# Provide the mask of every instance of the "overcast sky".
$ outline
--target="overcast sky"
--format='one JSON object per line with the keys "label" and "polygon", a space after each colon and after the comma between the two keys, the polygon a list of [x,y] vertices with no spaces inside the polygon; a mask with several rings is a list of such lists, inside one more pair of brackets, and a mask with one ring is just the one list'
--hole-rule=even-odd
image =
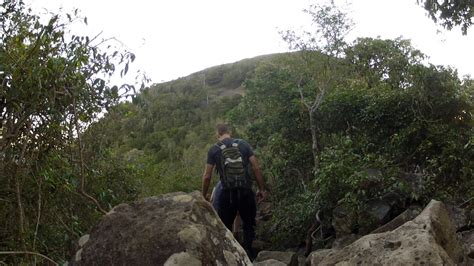
{"label": "overcast sky", "polygon": [[[103,37],[116,37],[138,56],[133,67],[143,69],[154,83],[176,79],[215,65],[234,62],[242,59],[265,54],[288,51],[287,45],[282,41],[278,30],[297,29],[310,24],[310,17],[301,11],[317,1],[301,0],[241,0],[237,1],[219,0],[127,0],[86,0],[76,1],[54,0],[26,0],[36,11],[47,9],[54,12],[62,7],[64,11],[70,11],[73,7],[81,9],[81,14],[88,17],[88,34],[92,35],[101,32]],[[412,44],[430,57],[429,62],[436,64],[449,65],[457,68],[461,76],[467,74],[474,76],[474,33],[472,28],[465,37],[458,28],[448,33],[435,25],[426,15],[424,9],[416,5],[416,0],[340,0],[339,3],[350,3],[350,15],[356,26],[348,38],[352,40],[358,37],[377,37],[393,39],[400,36],[412,40]]]}

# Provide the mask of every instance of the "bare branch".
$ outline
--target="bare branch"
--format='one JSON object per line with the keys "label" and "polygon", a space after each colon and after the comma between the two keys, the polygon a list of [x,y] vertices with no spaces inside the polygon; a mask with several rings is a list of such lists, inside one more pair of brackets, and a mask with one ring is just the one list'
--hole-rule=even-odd
{"label": "bare branch", "polygon": [[33,255],[41,257],[45,259],[49,262],[53,264],[54,265],[59,265],[59,264],[50,258],[42,254],[36,252],[26,251],[0,251],[0,255]]}
{"label": "bare branch", "polygon": [[305,97],[303,93],[302,83],[302,79],[304,78],[300,77],[300,79],[298,83],[298,89],[301,99],[301,101],[305,107],[309,110],[311,109],[311,108],[307,102],[305,101]]}
{"label": "bare branch", "polygon": [[320,89],[320,90],[315,99],[311,107],[309,108],[312,113],[316,112],[318,110],[322,103],[323,102],[326,91],[325,87],[324,89]]}

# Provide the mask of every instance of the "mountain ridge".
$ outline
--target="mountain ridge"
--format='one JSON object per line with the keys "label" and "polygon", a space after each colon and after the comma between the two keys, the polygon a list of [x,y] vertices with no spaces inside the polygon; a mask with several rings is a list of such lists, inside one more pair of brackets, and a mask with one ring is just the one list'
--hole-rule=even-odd
{"label": "mountain ridge", "polygon": [[235,62],[212,66],[204,69],[176,79],[160,83],[153,84],[150,88],[152,90],[156,90],[160,92],[181,92],[185,93],[191,91],[199,89],[204,89],[211,96],[216,97],[225,97],[239,95],[243,96],[246,93],[242,84],[253,72],[261,63],[268,62],[276,59],[288,54],[289,53],[274,53],[261,55],[255,57],[242,59]]}

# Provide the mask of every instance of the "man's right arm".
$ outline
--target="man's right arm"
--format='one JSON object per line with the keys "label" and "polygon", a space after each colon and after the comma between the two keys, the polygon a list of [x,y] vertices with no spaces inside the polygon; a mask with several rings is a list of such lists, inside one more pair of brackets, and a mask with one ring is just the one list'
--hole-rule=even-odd
{"label": "man's right arm", "polygon": [[203,197],[207,200],[209,200],[209,198],[207,196],[208,191],[211,179],[212,173],[214,166],[215,165],[207,164],[206,165],[202,179],[202,193]]}

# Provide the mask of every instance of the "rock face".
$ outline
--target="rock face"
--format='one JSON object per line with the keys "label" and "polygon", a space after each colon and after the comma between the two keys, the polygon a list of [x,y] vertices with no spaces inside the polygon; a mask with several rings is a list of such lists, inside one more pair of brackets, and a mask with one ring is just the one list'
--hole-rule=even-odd
{"label": "rock face", "polygon": [[463,245],[464,247],[464,251],[466,255],[467,258],[466,265],[474,265],[474,229],[471,230],[467,231],[466,231],[459,233],[458,232],[458,237]]}
{"label": "rock face", "polygon": [[409,265],[416,264],[439,265],[461,265],[467,263],[463,253],[463,249],[457,239],[455,229],[448,216],[448,213],[443,203],[433,200],[414,220],[407,222],[394,230],[383,233],[367,235],[358,240],[352,244],[340,250],[325,251],[322,253],[314,254],[314,259],[309,259],[312,265],[353,265],[360,264],[365,265],[369,264],[386,265]]}
{"label": "rock face", "polygon": [[156,197],[148,198],[142,201],[117,206],[100,220],[99,224],[92,230],[89,237],[81,238],[80,247],[72,261],[72,265],[213,265],[252,265],[243,249],[218,218],[211,205],[197,191],[189,194],[179,192]]}
{"label": "rock face", "polygon": [[341,249],[348,245],[352,244],[354,242],[360,238],[362,237],[360,235],[352,234],[348,234],[350,235],[345,235],[335,239],[331,246],[332,249]]}

